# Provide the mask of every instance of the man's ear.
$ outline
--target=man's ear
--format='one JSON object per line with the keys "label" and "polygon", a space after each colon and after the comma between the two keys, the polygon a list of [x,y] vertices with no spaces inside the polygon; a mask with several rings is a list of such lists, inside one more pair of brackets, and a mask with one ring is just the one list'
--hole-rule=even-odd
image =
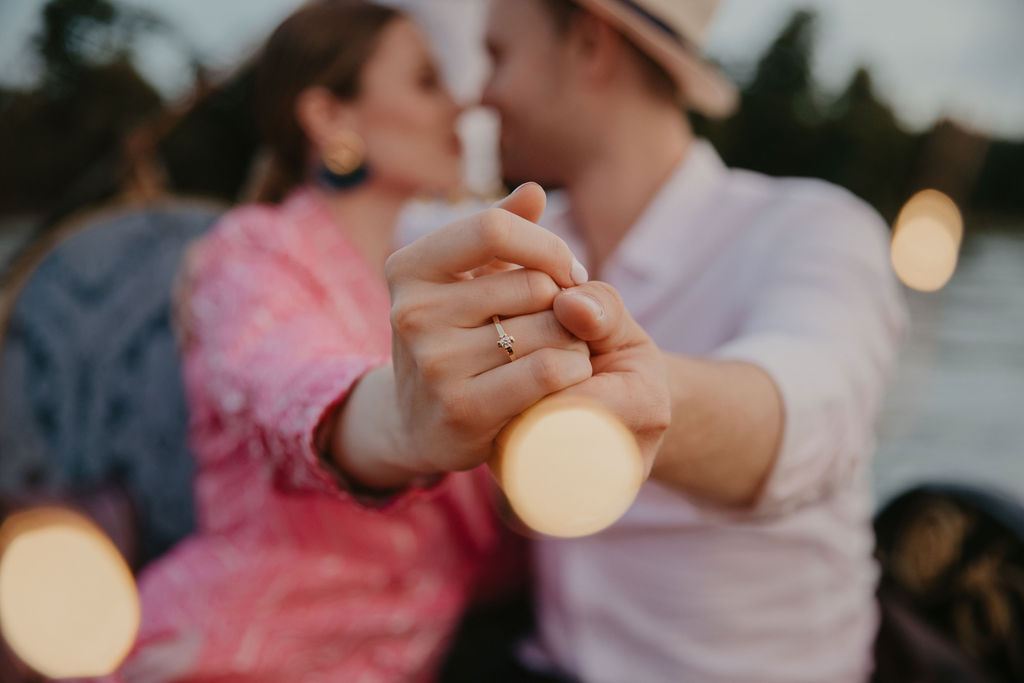
{"label": "man's ear", "polygon": [[329,146],[339,130],[355,128],[356,115],[352,105],[340,99],[323,86],[313,86],[302,91],[296,99],[294,112],[299,125],[311,143],[316,147],[321,149]]}
{"label": "man's ear", "polygon": [[622,36],[604,20],[591,13],[582,13],[577,19],[569,32],[580,67],[581,74],[591,83],[604,83],[611,79],[619,68],[620,60],[625,48]]}

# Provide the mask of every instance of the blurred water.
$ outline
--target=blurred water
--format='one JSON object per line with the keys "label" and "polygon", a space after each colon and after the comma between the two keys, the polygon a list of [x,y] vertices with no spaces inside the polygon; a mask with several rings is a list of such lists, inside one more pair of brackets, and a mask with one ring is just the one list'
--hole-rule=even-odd
{"label": "blurred water", "polygon": [[955,277],[945,289],[935,294],[907,293],[912,325],[880,424],[880,444],[872,475],[879,502],[919,481],[973,482],[997,487],[1024,499],[1024,235],[990,234],[972,238],[967,244]]}

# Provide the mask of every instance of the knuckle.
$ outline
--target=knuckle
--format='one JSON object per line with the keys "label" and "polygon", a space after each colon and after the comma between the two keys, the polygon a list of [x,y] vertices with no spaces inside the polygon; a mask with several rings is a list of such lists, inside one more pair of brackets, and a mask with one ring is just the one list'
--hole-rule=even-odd
{"label": "knuckle", "polygon": [[548,349],[544,349],[532,354],[532,361],[531,369],[535,381],[540,388],[549,394],[567,386],[564,377],[567,365],[563,363],[557,354]]}
{"label": "knuckle", "polygon": [[452,383],[439,393],[438,400],[442,418],[442,426],[449,431],[463,432],[469,429],[474,423],[469,402],[460,386]]}
{"label": "knuckle", "polygon": [[397,299],[391,309],[390,319],[393,332],[401,337],[409,337],[418,335],[426,329],[430,319],[425,305],[406,300]]}
{"label": "knuckle", "polygon": [[581,355],[588,359],[589,359],[591,354],[589,346],[586,342],[573,337],[571,342],[568,347],[568,350],[572,351]]}
{"label": "knuckle", "polygon": [[558,320],[554,313],[550,311],[546,311],[541,314],[542,328],[541,332],[543,336],[540,342],[546,346],[552,346],[560,348],[573,348],[579,340],[568,331]]}
{"label": "knuckle", "polygon": [[550,307],[560,290],[557,284],[545,273],[535,270],[524,270],[517,273],[524,286],[524,296],[531,307],[541,309]]}
{"label": "knuckle", "polygon": [[385,261],[385,276],[389,285],[399,281],[401,279],[404,268],[405,258],[408,248],[406,247],[393,252]]}
{"label": "knuckle", "polygon": [[429,384],[435,385],[442,383],[446,376],[447,364],[446,359],[435,353],[427,352],[417,359],[420,376]]}
{"label": "knuckle", "polygon": [[551,251],[555,254],[558,261],[565,268],[567,273],[571,273],[576,257],[573,251],[565,241],[561,238],[552,234],[553,239],[551,245]]}
{"label": "knuckle", "polygon": [[479,238],[482,244],[487,247],[499,247],[505,243],[509,235],[511,220],[511,215],[506,210],[495,208],[486,209],[481,215],[479,222]]}
{"label": "knuckle", "polygon": [[667,402],[653,407],[648,413],[649,417],[649,428],[656,433],[661,434],[667,431],[671,425],[671,411]]}
{"label": "knuckle", "polygon": [[671,395],[667,383],[663,382],[658,382],[653,386],[648,385],[646,392],[648,399],[644,412],[646,431],[660,436],[671,427],[672,418],[671,403]]}

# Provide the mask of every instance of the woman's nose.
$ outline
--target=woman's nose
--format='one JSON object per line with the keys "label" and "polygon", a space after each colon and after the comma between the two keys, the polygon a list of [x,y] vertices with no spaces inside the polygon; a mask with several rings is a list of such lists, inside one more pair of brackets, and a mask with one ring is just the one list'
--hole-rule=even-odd
{"label": "woman's nose", "polygon": [[453,95],[448,94],[448,105],[454,117],[457,118],[461,117],[465,112],[473,108],[474,104],[463,99],[455,99]]}

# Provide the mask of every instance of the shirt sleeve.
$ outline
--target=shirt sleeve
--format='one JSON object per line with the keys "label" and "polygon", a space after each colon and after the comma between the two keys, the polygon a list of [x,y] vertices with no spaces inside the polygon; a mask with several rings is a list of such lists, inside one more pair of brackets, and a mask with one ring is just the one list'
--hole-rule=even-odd
{"label": "shirt sleeve", "polygon": [[[249,452],[268,461],[279,487],[335,493],[345,486],[339,475],[323,464],[315,446],[315,433],[322,420],[343,401],[354,384],[367,371],[388,362],[386,349],[368,353],[355,337],[364,326],[353,319],[364,314],[353,300],[348,306],[327,294],[309,271],[286,253],[248,241],[213,234],[191,255],[182,278],[185,311],[181,317],[184,349],[199,377],[205,397],[225,432],[245,441]],[[243,211],[225,221],[271,220],[256,213]]]}
{"label": "shirt sleeve", "polygon": [[857,477],[874,449],[874,427],[887,379],[906,324],[901,294],[888,262],[888,230],[879,216],[868,206],[846,196],[804,208],[781,222],[785,230],[772,250],[773,260],[765,270],[739,336],[713,354],[718,358],[750,362],[764,369],[775,380],[784,408],[783,438],[776,461],[754,513],[766,516],[788,512],[820,500]]}

